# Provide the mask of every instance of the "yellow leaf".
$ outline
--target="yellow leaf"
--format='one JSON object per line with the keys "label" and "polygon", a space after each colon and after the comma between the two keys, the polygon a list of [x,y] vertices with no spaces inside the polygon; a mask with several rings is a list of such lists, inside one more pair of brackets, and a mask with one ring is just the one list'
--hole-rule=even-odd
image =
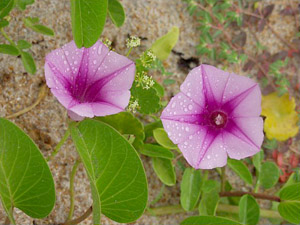
{"label": "yellow leaf", "polygon": [[167,59],[170,53],[177,42],[179,37],[179,28],[174,26],[168,33],[157,40],[155,41],[151,47],[151,49],[153,52],[157,57],[159,59],[162,61]]}
{"label": "yellow leaf", "polygon": [[262,97],[262,115],[266,116],[264,127],[265,132],[268,139],[272,139],[274,138],[280,141],[284,141],[291,137],[295,136],[298,132],[298,125],[297,127],[298,120],[298,116],[295,110],[295,101],[294,97],[290,98],[288,94],[287,94],[280,97],[274,92],[270,94]]}

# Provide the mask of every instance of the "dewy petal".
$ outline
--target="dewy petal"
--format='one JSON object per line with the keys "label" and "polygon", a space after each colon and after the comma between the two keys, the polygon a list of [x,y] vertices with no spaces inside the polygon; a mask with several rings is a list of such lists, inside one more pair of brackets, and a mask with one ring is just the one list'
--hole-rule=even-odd
{"label": "dewy petal", "polygon": [[132,61],[125,57],[109,50],[104,44],[98,41],[90,48],[84,48],[78,49],[73,41],[60,48],[53,51],[46,56],[45,73],[47,85],[51,88],[52,93],[56,96],[60,103],[68,109],[69,115],[73,118],[103,116],[117,113],[123,111],[129,102],[130,96],[130,89],[134,79],[135,73],[135,66]]}
{"label": "dewy petal", "polygon": [[219,105],[221,104],[225,88],[229,79],[229,73],[212,66],[203,64],[201,65],[202,71],[202,75],[204,86],[204,91],[206,91],[206,94],[210,101],[210,103],[215,103]]}
{"label": "dewy petal", "polygon": [[215,133],[211,132],[205,127],[200,127],[200,130],[193,135],[192,135],[186,140],[178,145],[184,156],[190,165],[196,169],[209,169],[217,167],[221,167],[225,165],[227,161],[227,154],[222,139],[222,135]]}
{"label": "dewy petal", "polygon": [[196,103],[204,108],[205,104],[205,97],[203,92],[202,73],[201,66],[199,66],[190,71],[185,80],[180,87],[181,92],[185,94],[185,95],[189,97]]}
{"label": "dewy petal", "polygon": [[231,124],[229,128],[224,131],[223,136],[224,142],[227,147],[227,152],[230,158],[241,159],[253,155],[258,152],[263,141],[264,136],[263,131],[263,122],[262,118],[258,117],[250,117],[248,118],[235,118],[234,123],[235,124]]}
{"label": "dewy petal", "polygon": [[261,92],[258,84],[252,87],[246,91],[238,97],[230,101],[230,104],[234,105],[234,109],[231,112],[231,117],[250,117],[259,116],[261,113]]}
{"label": "dewy petal", "polygon": [[175,120],[179,117],[183,115],[190,115],[201,114],[203,110],[203,107],[201,106],[186,95],[182,93],[179,93],[173,97],[170,101],[166,108],[164,109],[162,113],[161,118],[165,118],[170,119],[174,118]]}

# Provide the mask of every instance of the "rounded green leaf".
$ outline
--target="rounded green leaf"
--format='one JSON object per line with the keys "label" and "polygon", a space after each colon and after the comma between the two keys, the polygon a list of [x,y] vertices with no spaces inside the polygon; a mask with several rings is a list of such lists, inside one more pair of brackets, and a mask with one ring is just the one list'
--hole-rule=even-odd
{"label": "rounded green leaf", "polygon": [[17,43],[18,48],[23,49],[27,49],[31,47],[31,44],[25,40],[19,40]]}
{"label": "rounded green leaf", "polygon": [[20,54],[18,49],[12,45],[2,44],[0,44],[0,53],[12,55],[17,56]]}
{"label": "rounded green leaf", "polygon": [[184,220],[179,224],[184,225],[240,225],[240,223],[226,218],[213,216],[193,216]]}
{"label": "rounded green leaf", "polygon": [[27,5],[30,5],[34,3],[34,0],[16,0],[18,6],[21,10],[25,10]]}
{"label": "rounded green leaf", "polygon": [[21,56],[24,67],[27,72],[31,74],[35,74],[36,72],[36,66],[33,58],[31,54],[27,52],[21,51]]}
{"label": "rounded green leaf", "polygon": [[128,223],[134,221],[140,217],[144,211],[147,203],[148,193],[147,182],[145,172],[140,159],[135,150],[123,136],[110,126],[102,122],[94,120],[83,120],[77,127],[73,126],[71,130],[72,138],[89,177],[92,191],[93,205],[93,216],[94,224],[100,224],[100,212],[113,220],[122,223]]}
{"label": "rounded green leaf", "polygon": [[0,118],[0,195],[3,206],[11,221],[14,223],[14,221],[11,208],[14,207],[18,208],[31,217],[36,218],[45,218],[52,210],[55,203],[55,191],[54,182],[49,168],[38,148],[34,143],[22,130],[12,123],[10,121]]}
{"label": "rounded green leaf", "polygon": [[289,222],[292,223],[299,224],[300,222],[300,183],[295,183],[297,184],[292,184],[283,188],[280,192],[279,195],[282,202],[278,205],[278,210],[281,216]]}
{"label": "rounded green leaf", "polygon": [[169,159],[173,159],[174,157],[174,155],[170,150],[158,145],[150,144],[144,144],[142,148],[140,149],[140,153],[144,155],[146,155],[150,157],[156,157]]}
{"label": "rounded green leaf", "polygon": [[181,189],[180,200],[182,208],[187,211],[190,211],[194,209],[199,199],[201,191],[201,172],[200,170],[196,170],[192,168],[186,168],[183,175],[181,183]]}
{"label": "rounded green leaf", "polygon": [[99,38],[103,30],[105,24],[107,12],[108,4],[108,0],[71,0],[71,11],[72,31],[75,42],[78,48],[84,47],[88,48],[95,44]]}
{"label": "rounded green leaf", "polygon": [[176,176],[174,167],[171,160],[162,158],[152,158],[152,162],[153,168],[159,179],[165,184],[169,186],[171,186],[175,185],[176,181]]}
{"label": "rounded green leaf", "polygon": [[242,161],[233,159],[228,159],[228,166],[241,178],[247,183],[250,184],[252,184],[253,180],[252,178],[252,174],[250,172],[248,168]]}
{"label": "rounded green leaf", "polygon": [[252,157],[252,161],[254,166],[259,173],[261,169],[261,167],[262,161],[264,157],[264,153],[262,149],[261,151],[260,151]]}
{"label": "rounded green leaf", "polygon": [[239,206],[239,217],[242,224],[250,225],[254,225],[258,223],[259,221],[260,213],[260,209],[258,204],[253,196],[249,195],[245,195],[240,199]]}
{"label": "rounded green leaf", "polygon": [[202,215],[209,215],[214,216],[216,212],[217,207],[220,199],[219,194],[216,187],[209,192],[203,192],[201,196],[201,198],[198,209],[199,209],[199,214]]}
{"label": "rounded green leaf", "polygon": [[121,27],[123,24],[125,20],[125,12],[123,7],[121,3],[117,0],[109,0],[108,3],[108,12],[110,17],[113,22],[117,27]]}
{"label": "rounded green leaf", "polygon": [[177,27],[173,27],[167,34],[161,37],[155,41],[151,47],[151,49],[158,59],[162,60],[162,61],[167,59],[172,50],[177,42],[179,37],[179,28]]}
{"label": "rounded green leaf", "polygon": [[134,143],[133,141],[133,146],[138,149],[143,145],[143,141],[145,136],[144,131],[144,127],[140,120],[138,119],[132,114],[128,112],[122,112],[120,113],[103,117],[97,117],[96,119],[100,121],[104,122],[108,124],[117,130],[123,135],[127,134],[131,134],[135,136]]}
{"label": "rounded green leaf", "polygon": [[2,18],[8,15],[12,9],[14,5],[14,0],[1,0],[0,3],[0,18]]}
{"label": "rounded green leaf", "polygon": [[270,188],[274,186],[275,186],[278,181],[280,174],[279,170],[275,163],[273,162],[266,162],[262,164],[261,168],[260,177],[259,175],[260,184],[266,189]]}
{"label": "rounded green leaf", "polygon": [[163,128],[158,128],[153,130],[153,135],[156,141],[162,146],[168,149],[176,149],[177,147],[169,138],[166,132]]}
{"label": "rounded green leaf", "polygon": [[300,222],[300,201],[287,201],[280,203],[278,206],[278,211],[281,216],[286,220],[291,223],[295,224],[299,224]]}

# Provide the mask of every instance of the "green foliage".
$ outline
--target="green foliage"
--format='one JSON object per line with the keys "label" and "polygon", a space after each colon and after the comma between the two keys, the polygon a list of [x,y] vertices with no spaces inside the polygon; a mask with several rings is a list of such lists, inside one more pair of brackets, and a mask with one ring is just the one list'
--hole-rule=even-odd
{"label": "green foliage", "polygon": [[78,48],[84,47],[88,48],[92,46],[99,38],[103,30],[105,24],[108,6],[108,0],[91,0],[87,1],[83,0],[71,0],[71,11],[72,31],[75,42]]}
{"label": "green foliage", "polygon": [[281,216],[289,222],[291,223],[298,224],[300,223],[300,216],[299,218],[300,212],[300,183],[296,183],[283,188],[280,192],[279,197],[280,195],[281,202],[278,207],[278,210]]}
{"label": "green foliage", "polygon": [[196,170],[192,168],[186,168],[183,175],[180,188],[181,188],[180,201],[181,205],[184,210],[189,211],[193,210],[195,208],[200,196],[201,190],[201,184],[202,179],[201,176],[201,172],[200,170]]}
{"label": "green foliage", "polygon": [[284,61],[280,60],[278,60],[269,65],[269,74],[275,78],[275,82],[277,85],[277,92],[280,94],[278,95],[282,95],[288,92],[288,88],[290,85],[287,75],[282,72],[282,69],[287,66],[288,62],[288,58],[287,57]]}
{"label": "green foliage", "polygon": [[259,179],[260,184],[266,189],[270,188],[274,186],[275,186],[278,181],[280,174],[279,170],[277,166],[274,162],[266,162],[262,164]]}
{"label": "green foliage", "polygon": [[202,188],[202,192],[201,199],[199,205],[199,214],[203,216],[207,215],[210,216],[215,216],[217,207],[220,199],[219,194],[219,189],[217,185],[213,185],[211,186],[206,182],[205,188]]}
{"label": "green foliage", "polygon": [[25,26],[29,28],[38,33],[44,34],[45,35],[54,36],[54,31],[51,29],[41,24],[39,24],[39,18],[35,17],[34,18],[30,17],[29,17],[23,19]]}
{"label": "green foliage", "polygon": [[25,10],[28,4],[29,5],[30,5],[34,3],[34,0],[16,0],[16,4],[21,10]]}
{"label": "green foliage", "polygon": [[153,135],[155,139],[157,142],[158,143],[162,146],[168,149],[176,149],[177,147],[169,138],[166,132],[163,128],[158,128],[154,130],[153,131]]}
{"label": "green foliage", "polygon": [[257,172],[260,172],[261,171],[261,167],[262,161],[264,158],[264,153],[262,150],[260,151],[252,157],[252,161],[255,168],[256,168]]}
{"label": "green foliage", "polygon": [[21,210],[28,215],[34,218],[42,218],[47,216],[53,209],[55,202],[55,195],[54,182],[49,168],[38,148],[34,143],[22,130],[12,123],[10,121],[0,118],[0,195],[2,204],[12,224],[16,224],[13,217],[13,206]]}
{"label": "green foliage", "polygon": [[249,195],[245,195],[240,199],[239,206],[239,217],[242,224],[250,225],[254,225],[258,223],[259,221],[260,213],[260,209],[258,204],[253,196]]}
{"label": "green foliage", "polygon": [[35,74],[36,72],[36,67],[35,62],[32,56],[29,52],[21,51],[21,55],[22,61],[26,71],[31,74]]}
{"label": "green foliage", "polygon": [[134,221],[140,217],[146,206],[148,193],[145,173],[140,159],[135,150],[122,135],[110,126],[102,122],[94,120],[83,120],[77,127],[73,125],[71,131],[72,138],[75,143],[78,152],[87,172],[91,186],[93,202],[93,216],[94,224],[100,224],[100,212],[115,221],[122,223],[128,223]]}
{"label": "green foliage", "polygon": [[9,15],[10,11],[13,9],[14,5],[14,0],[1,0],[0,3],[0,19],[4,18],[5,16]]}
{"label": "green foliage", "polygon": [[277,148],[278,144],[276,139],[275,138],[271,140],[267,139],[266,139],[264,144],[263,146],[267,149],[273,150]]}
{"label": "green foliage", "polygon": [[144,130],[145,134],[145,139],[149,137],[152,137],[153,135],[153,130],[155,130],[157,128],[162,128],[163,126],[161,120],[157,120],[159,121],[156,121],[152,123],[150,123],[146,125],[145,126]]}
{"label": "green foliage", "polygon": [[154,157],[153,159],[152,157],[152,165],[155,172],[158,177],[164,184],[168,186],[172,186],[175,185],[176,181],[176,178],[175,169],[173,165],[171,159],[161,158]]}
{"label": "green foliage", "polygon": [[125,20],[125,12],[123,7],[121,3],[117,0],[109,0],[108,3],[108,12],[110,17],[114,24],[118,27],[120,27],[124,24]]}
{"label": "green foliage", "polygon": [[162,61],[166,60],[177,42],[179,37],[179,28],[177,27],[173,27],[167,34],[161,37],[155,41],[151,47],[151,49],[158,59]]}
{"label": "green foliage", "polygon": [[137,100],[139,105],[138,110],[140,112],[144,114],[150,114],[158,112],[158,111],[161,107],[160,100],[158,93],[154,87],[151,87],[147,89],[145,89],[141,86],[138,86],[136,82],[135,81],[131,89],[131,93],[133,98]]}
{"label": "green foliage", "polygon": [[228,159],[228,166],[241,178],[247,183],[251,185],[253,181],[252,176],[252,175],[249,170],[247,166],[241,161],[232,159]]}
{"label": "green foliage", "polygon": [[21,49],[27,49],[31,47],[32,45],[28,42],[25,40],[19,40],[17,43],[18,48]]}
{"label": "green foliage", "polygon": [[174,155],[170,150],[158,145],[150,144],[144,144],[142,148],[140,149],[140,153],[147,156],[152,157],[156,157],[169,159],[173,159],[174,157]]}
{"label": "green foliage", "polygon": [[141,148],[142,145],[143,147],[143,141],[145,136],[144,131],[144,127],[140,120],[130,113],[128,112],[120,112],[120,113],[103,117],[97,117],[96,120],[98,120],[108,124],[120,132],[121,134],[126,135],[134,135],[135,139],[134,138],[133,146],[137,149]]}
{"label": "green foliage", "polygon": [[193,216],[184,220],[179,224],[182,225],[240,225],[240,223],[226,218],[214,216]]}
{"label": "green foliage", "polygon": [[15,46],[11,45],[4,44],[0,44],[0,53],[12,55],[16,56],[20,55],[20,52],[19,51]]}

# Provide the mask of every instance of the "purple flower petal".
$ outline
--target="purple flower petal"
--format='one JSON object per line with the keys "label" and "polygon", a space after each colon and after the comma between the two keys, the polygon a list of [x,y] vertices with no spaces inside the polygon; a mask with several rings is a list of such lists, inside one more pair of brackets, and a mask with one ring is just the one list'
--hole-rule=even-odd
{"label": "purple flower petal", "polygon": [[79,120],[85,117],[103,116],[117,113],[123,111],[129,102],[130,96],[130,89],[134,79],[135,71],[135,66],[133,62],[127,58],[109,50],[104,44],[99,41],[95,43],[95,45],[88,49],[84,48],[78,49],[73,41],[64,46],[60,49],[55,50],[48,54],[46,58],[45,69],[46,82],[54,95],[62,105],[68,109],[69,116],[75,120]]}
{"label": "purple flower petal", "polygon": [[227,161],[227,154],[232,158],[239,159],[247,157],[252,155],[259,151],[263,140],[263,121],[260,117],[261,107],[261,93],[258,85],[249,78],[228,73],[211,66],[205,65],[201,65],[191,71],[181,86],[181,92],[171,99],[169,103],[162,113],[161,118],[164,127],[170,138],[180,149],[190,165],[197,169],[209,169],[224,166]]}

